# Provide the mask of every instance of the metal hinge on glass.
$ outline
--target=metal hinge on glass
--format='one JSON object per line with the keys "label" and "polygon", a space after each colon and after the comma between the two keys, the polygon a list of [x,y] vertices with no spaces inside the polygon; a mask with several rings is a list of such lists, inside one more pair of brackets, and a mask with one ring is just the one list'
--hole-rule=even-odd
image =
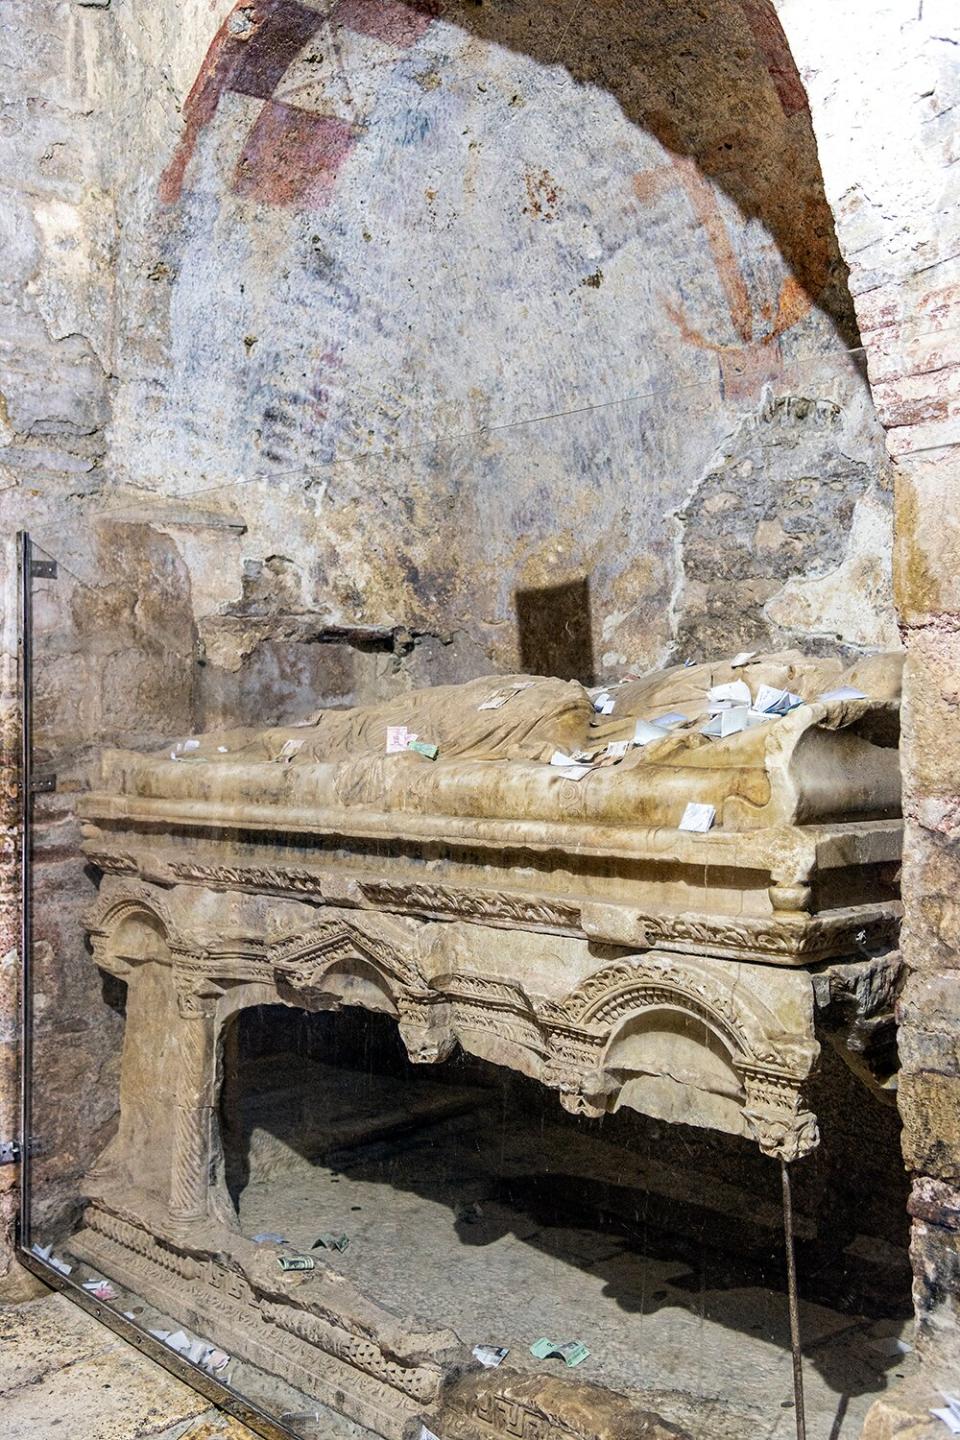
{"label": "metal hinge on glass", "polygon": [[42,560],[31,557],[30,566],[30,578],[35,579],[56,579],[58,571],[57,562],[53,560]]}
{"label": "metal hinge on glass", "polygon": [[[0,1165],[6,1165],[18,1163],[21,1158],[22,1148],[19,1140],[0,1141]],[[28,1153],[32,1156],[42,1153],[42,1149],[39,1137],[31,1136],[28,1141]]]}

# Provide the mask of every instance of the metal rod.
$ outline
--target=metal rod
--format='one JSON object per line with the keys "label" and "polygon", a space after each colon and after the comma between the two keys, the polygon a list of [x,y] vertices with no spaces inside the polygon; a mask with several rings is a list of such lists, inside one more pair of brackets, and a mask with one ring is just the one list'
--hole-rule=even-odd
{"label": "metal rod", "polygon": [[806,1431],[797,1282],[794,1241],[791,1182],[788,1162],[781,1159],[784,1231],[787,1266],[788,1296],[797,1440],[806,1440]]}
{"label": "metal rod", "polygon": [[29,1248],[31,1227],[31,1168],[33,1037],[32,940],[32,643],[32,543],[28,533],[19,532],[19,676],[21,697],[20,764],[20,990],[19,1198],[18,1237],[21,1248]]}

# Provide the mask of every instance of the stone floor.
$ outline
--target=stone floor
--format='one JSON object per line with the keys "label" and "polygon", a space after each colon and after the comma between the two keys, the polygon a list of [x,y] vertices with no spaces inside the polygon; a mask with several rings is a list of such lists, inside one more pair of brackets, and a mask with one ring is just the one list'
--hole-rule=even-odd
{"label": "stone floor", "polygon": [[[729,1184],[711,1209],[717,1178],[690,1166],[675,1175],[654,1150],[647,1159],[624,1148],[619,1132],[582,1133],[548,1106],[537,1112],[513,1094],[471,1083],[441,1084],[419,1070],[412,1086],[391,1075],[275,1054],[247,1064],[223,1125],[241,1227],[249,1237],[275,1231],[306,1252],[323,1231],[348,1233],[349,1247],[322,1258],[391,1309],[450,1326],[467,1342],[509,1346],[509,1368],[550,1369],[530,1356],[529,1345],[540,1336],[583,1340],[592,1352],[576,1376],[627,1393],[697,1440],[791,1440],[795,1432],[786,1305],[782,1287],[779,1208]],[[63,1298],[35,1286],[30,1294],[0,1296],[0,1440],[65,1433],[75,1440],[253,1440],[246,1430]],[[861,1274],[844,1251],[836,1295],[823,1288],[801,1304],[809,1440],[856,1440],[871,1403],[910,1384],[915,1367],[904,1313],[843,1297],[871,1294],[845,1282]],[[369,1433],[233,1356],[228,1382],[308,1440],[376,1440]],[[688,1234],[685,1218],[663,1228],[644,1209],[655,1189],[707,1217]],[[774,1261],[743,1264],[734,1231],[749,1225],[774,1236]],[[155,1312],[126,1292],[116,1300],[146,1327],[177,1328],[183,1319]],[[84,1280],[65,1236],[56,1245]]]}
{"label": "stone floor", "polygon": [[247,1428],[209,1406],[206,1400],[65,1298],[19,1272],[0,1291],[0,1437],[4,1440],[33,1440],[60,1435],[71,1440],[256,1440]]}
{"label": "stone floor", "polygon": [[[548,1370],[528,1350],[538,1337],[582,1340],[592,1353],[574,1375],[627,1394],[699,1440],[792,1440],[795,1428],[787,1303],[780,1281],[742,1268],[736,1259],[655,1237],[642,1223],[623,1225],[576,1201],[578,1173],[625,1179],[628,1157],[597,1135],[586,1139],[562,1124],[504,1107],[500,1094],[469,1087],[444,1088],[422,1071],[403,1084],[373,1071],[353,1072],[285,1055],[248,1068],[239,1137],[245,1172],[238,1186],[240,1227],[248,1237],[279,1232],[297,1249],[308,1253],[322,1231],[349,1234],[345,1251],[322,1251],[322,1260],[392,1310],[452,1328],[466,1342],[507,1346],[512,1369]],[[809,1440],[856,1440],[872,1402],[913,1373],[912,1320],[880,1317],[835,1303],[800,1303]]]}

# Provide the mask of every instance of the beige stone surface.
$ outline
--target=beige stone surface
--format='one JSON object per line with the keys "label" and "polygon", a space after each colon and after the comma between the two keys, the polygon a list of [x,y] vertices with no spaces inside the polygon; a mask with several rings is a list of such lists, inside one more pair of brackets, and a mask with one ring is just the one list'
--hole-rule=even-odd
{"label": "beige stone surface", "polygon": [[942,1394],[923,1377],[914,1377],[900,1383],[874,1403],[865,1420],[861,1440],[943,1440],[946,1433],[943,1423],[930,1414],[931,1408],[943,1405]]}
{"label": "beige stone surface", "polygon": [[960,1179],[960,1075],[944,1075],[932,1070],[903,1072],[900,1079],[899,1104],[905,1122],[904,1151],[908,1167],[916,1173],[952,1180]]}
{"label": "beige stone surface", "polygon": [[0,1305],[0,1431],[6,1440],[32,1440],[38,1436],[69,1434],[71,1440],[193,1440],[254,1440],[250,1431],[232,1419],[212,1410],[206,1400],[60,1295],[47,1291],[40,1297],[16,1304]]}
{"label": "beige stone surface", "polygon": [[903,717],[911,732],[911,749],[904,762],[905,805],[912,813],[914,797],[955,797],[960,750],[960,637],[951,627],[927,627],[913,634],[904,672]]}

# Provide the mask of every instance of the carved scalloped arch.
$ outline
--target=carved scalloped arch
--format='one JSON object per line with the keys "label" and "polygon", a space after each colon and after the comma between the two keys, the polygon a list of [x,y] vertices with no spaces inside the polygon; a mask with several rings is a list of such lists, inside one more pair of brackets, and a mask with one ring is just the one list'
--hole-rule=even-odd
{"label": "carved scalloped arch", "polygon": [[139,915],[160,926],[168,945],[182,943],[178,927],[169,906],[156,892],[146,885],[137,885],[100,895],[84,916],[84,924],[90,934],[109,938],[124,921]]}
{"label": "carved scalloped arch", "polygon": [[293,979],[299,974],[321,975],[351,956],[375,970],[382,978],[384,986],[395,1001],[405,994],[425,994],[429,988],[415,965],[394,946],[341,920],[330,920],[315,926],[308,931],[271,944],[268,950],[268,959],[274,969]]}
{"label": "carved scalloped arch", "polygon": [[778,1063],[778,1057],[769,1041],[761,1018],[723,987],[708,983],[694,968],[672,962],[658,966],[618,964],[606,967],[587,979],[566,1000],[568,1014],[579,1024],[605,1030],[610,1037],[624,1020],[653,1009],[672,1009],[695,1018],[708,1026],[726,1046],[735,1060],[757,1063]]}

